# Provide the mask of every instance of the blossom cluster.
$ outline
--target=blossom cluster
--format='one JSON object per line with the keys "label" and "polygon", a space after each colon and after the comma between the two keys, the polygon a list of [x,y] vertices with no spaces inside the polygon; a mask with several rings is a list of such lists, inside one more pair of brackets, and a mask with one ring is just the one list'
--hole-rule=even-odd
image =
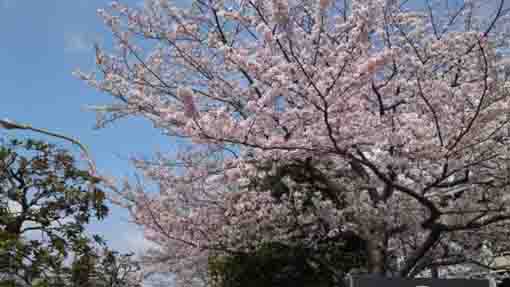
{"label": "blossom cluster", "polygon": [[[113,96],[115,103],[98,109],[101,114],[100,125],[128,115],[143,116],[169,136],[187,142],[182,152],[136,163],[146,176],[158,184],[160,195],[152,195],[137,189],[133,217],[146,231],[146,237],[162,247],[163,252],[174,252],[171,268],[183,282],[191,282],[192,269],[203,270],[210,252],[245,252],[264,242],[274,240],[291,243],[298,240],[311,244],[351,230],[398,259],[389,265],[395,273],[408,274],[431,267],[418,264],[418,259],[428,252],[432,265],[452,253],[449,242],[471,242],[484,239],[501,242],[486,229],[497,222],[506,228],[509,217],[507,188],[510,98],[508,76],[507,33],[499,29],[509,21],[499,1],[471,1],[467,4],[448,6],[452,11],[445,13],[440,5],[409,6],[393,1],[371,0],[334,1],[282,0],[224,0],[194,1],[189,5],[166,0],[146,1],[144,8],[132,8],[116,2],[100,13],[113,33],[118,49],[110,53],[98,48],[96,58],[100,76],[79,73],[80,77],[96,88]],[[463,244],[463,255],[476,254],[476,245]],[[492,17],[480,17],[491,9],[496,11]]]}

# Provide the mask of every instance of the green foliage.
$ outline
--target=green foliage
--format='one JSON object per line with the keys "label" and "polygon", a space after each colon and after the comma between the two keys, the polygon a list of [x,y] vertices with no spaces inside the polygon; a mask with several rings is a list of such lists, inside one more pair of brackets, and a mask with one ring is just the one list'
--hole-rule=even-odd
{"label": "green foliage", "polygon": [[[209,257],[209,275],[214,287],[290,286],[301,287],[312,287],[341,286],[346,273],[353,269],[362,269],[367,267],[366,245],[364,241],[353,233],[347,232],[339,234],[333,238],[317,238],[312,247],[298,241],[292,245],[275,242],[261,244],[251,252],[234,254],[216,254]],[[340,177],[357,177],[349,170],[334,170],[330,163],[326,161],[319,162],[309,158],[302,161],[282,162],[265,162],[259,163],[260,170],[267,172],[266,176],[259,178],[252,178],[249,188],[262,191],[270,191],[273,198],[278,202],[285,198],[292,200],[294,193],[298,192],[304,196],[301,212],[318,212],[313,202],[313,197],[318,192],[325,198],[331,200],[338,208],[346,208],[345,195],[341,186],[334,186],[323,173],[326,172],[336,174]],[[287,183],[292,181],[292,189]]]}
{"label": "green foliage", "polygon": [[274,242],[261,245],[253,252],[231,255],[221,255],[211,256],[209,262],[209,268],[212,285],[216,287],[288,286],[305,287],[340,286],[342,275],[354,268],[358,268],[366,265],[366,256],[364,252],[364,243],[358,238],[352,237],[348,239],[338,240],[321,243],[313,249],[302,245],[290,246]]}
{"label": "green foliage", "polygon": [[87,252],[75,258],[70,270],[72,286],[89,287],[113,287],[118,286],[127,287],[131,286],[134,287],[129,277],[130,274],[137,272],[140,268],[137,262],[132,260],[132,254],[120,254],[107,248],[105,248],[97,252]]}
{"label": "green foliage", "polygon": [[104,192],[100,187],[100,180],[85,170],[79,168],[78,164],[69,152],[47,143],[31,140],[12,140],[0,146],[0,286],[76,286],[69,277],[73,269],[65,263],[74,258],[79,259],[86,255],[101,257],[96,251],[97,247],[106,248],[103,240],[99,236],[87,237],[84,232],[86,226],[92,218],[102,220],[108,213]]}

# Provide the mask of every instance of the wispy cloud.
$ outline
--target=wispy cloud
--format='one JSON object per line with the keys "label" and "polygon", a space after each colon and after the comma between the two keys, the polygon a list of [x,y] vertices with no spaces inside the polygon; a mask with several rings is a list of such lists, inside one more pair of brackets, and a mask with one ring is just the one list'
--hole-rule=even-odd
{"label": "wispy cloud", "polygon": [[130,232],[126,232],[124,235],[126,246],[128,249],[136,253],[143,253],[143,251],[147,249],[152,247],[156,247],[157,246],[153,243],[144,238],[143,234],[141,230],[135,229],[137,230],[131,230]]}
{"label": "wispy cloud", "polygon": [[99,44],[101,46],[103,43],[103,39],[100,35],[93,33],[81,32],[67,33],[67,31],[64,35],[64,51],[67,53],[89,53],[93,51],[93,47],[95,43]]}
{"label": "wispy cloud", "polygon": [[10,8],[12,4],[11,1],[12,0],[2,0],[1,3],[1,7],[5,9],[6,9]]}
{"label": "wispy cloud", "polygon": [[85,34],[75,33],[74,34],[70,34],[65,36],[65,38],[64,49],[66,53],[76,53],[89,52],[92,48],[92,43]]}

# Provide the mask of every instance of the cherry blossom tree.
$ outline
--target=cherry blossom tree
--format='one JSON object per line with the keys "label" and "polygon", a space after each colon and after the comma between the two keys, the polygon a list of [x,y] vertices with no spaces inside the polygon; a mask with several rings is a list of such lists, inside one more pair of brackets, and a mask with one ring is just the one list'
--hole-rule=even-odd
{"label": "cherry blossom tree", "polygon": [[470,264],[490,270],[489,259],[506,250],[510,227],[509,146],[509,5],[503,0],[399,0],[197,0],[191,1],[149,0],[142,9],[115,2],[108,9],[98,11],[112,32],[115,45],[111,51],[96,47],[98,74],[76,73],[90,85],[112,96],[112,104],[96,107],[99,128],[126,116],[144,117],[172,139],[184,143],[178,153],[133,161],[146,177],[158,184],[159,194],[144,192],[143,185],[125,185],[134,220],[145,229],[145,237],[159,246],[151,255],[153,267],[176,273],[179,283],[198,284],[211,256],[246,253],[267,242],[316,246],[319,242],[340,240],[348,233],[366,240],[367,272],[389,276],[416,276],[439,270],[444,277],[460,271]]}

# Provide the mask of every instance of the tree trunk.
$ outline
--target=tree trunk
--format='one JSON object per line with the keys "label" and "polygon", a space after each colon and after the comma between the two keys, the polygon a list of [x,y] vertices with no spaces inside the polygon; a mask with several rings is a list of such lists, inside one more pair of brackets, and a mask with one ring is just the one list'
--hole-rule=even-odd
{"label": "tree trunk", "polygon": [[439,272],[438,267],[434,267],[436,266],[432,267],[431,272],[432,278],[439,278]]}
{"label": "tree trunk", "polygon": [[383,277],[386,276],[386,253],[384,247],[384,241],[377,238],[369,238],[367,241],[368,265],[368,270],[370,274],[378,275]]}

